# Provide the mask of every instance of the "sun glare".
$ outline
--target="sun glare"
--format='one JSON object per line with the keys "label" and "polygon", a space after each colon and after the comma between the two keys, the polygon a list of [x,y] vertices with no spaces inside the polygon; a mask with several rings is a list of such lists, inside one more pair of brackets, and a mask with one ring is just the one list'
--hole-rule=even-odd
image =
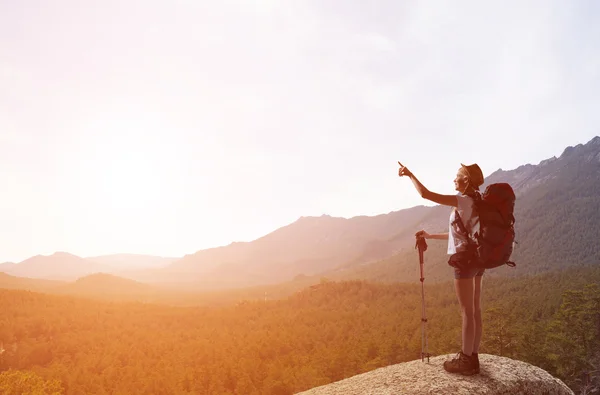
{"label": "sun glare", "polygon": [[145,216],[152,212],[158,212],[167,205],[167,194],[170,189],[166,166],[176,160],[165,146],[164,132],[149,122],[127,121],[119,120],[105,122],[93,139],[93,148],[95,155],[92,161],[87,161],[88,165],[87,174],[85,174],[86,182],[94,192],[97,203],[91,206],[92,210],[100,210],[103,216],[134,219],[139,216]]}

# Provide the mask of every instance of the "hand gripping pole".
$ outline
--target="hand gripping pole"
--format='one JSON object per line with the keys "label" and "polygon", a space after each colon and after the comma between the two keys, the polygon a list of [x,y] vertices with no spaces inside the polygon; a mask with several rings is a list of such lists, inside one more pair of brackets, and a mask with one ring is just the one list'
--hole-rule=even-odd
{"label": "hand gripping pole", "polygon": [[425,305],[424,282],[424,252],[427,248],[427,244],[425,238],[417,234],[415,248],[418,249],[419,256],[420,270],[421,293],[422,295],[422,316],[421,320],[422,334],[422,341],[421,358],[423,362],[425,357],[427,360],[428,364],[430,355],[428,351],[427,326],[427,322]]}

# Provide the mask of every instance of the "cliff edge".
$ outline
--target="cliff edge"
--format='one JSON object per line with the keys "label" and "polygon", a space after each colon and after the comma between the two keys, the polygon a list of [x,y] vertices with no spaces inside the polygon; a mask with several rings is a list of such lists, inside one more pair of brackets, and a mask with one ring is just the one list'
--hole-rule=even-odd
{"label": "cliff edge", "polygon": [[442,366],[445,360],[450,359],[455,356],[449,354],[430,358],[429,363],[418,360],[402,363],[381,368],[333,383],[308,390],[297,395],[354,395],[429,394],[476,395],[480,394],[493,395],[574,395],[573,391],[566,386],[562,381],[552,376],[542,369],[524,362],[488,354],[480,354],[480,374],[472,376],[465,376],[447,373]]}

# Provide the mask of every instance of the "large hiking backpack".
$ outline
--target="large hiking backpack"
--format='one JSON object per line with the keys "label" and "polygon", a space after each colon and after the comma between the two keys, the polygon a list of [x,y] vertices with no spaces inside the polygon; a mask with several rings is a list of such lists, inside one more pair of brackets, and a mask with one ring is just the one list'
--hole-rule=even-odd
{"label": "large hiking backpack", "polygon": [[[482,268],[495,268],[506,264],[514,268],[515,264],[509,260],[512,253],[515,236],[514,226],[515,220],[514,215],[514,206],[516,198],[512,187],[507,183],[496,183],[488,186],[481,197],[474,199],[475,210],[479,217],[480,230],[474,234],[474,242],[469,236],[470,250],[475,254],[473,261],[468,264]],[[457,214],[457,222],[462,231],[468,234],[460,218]]]}

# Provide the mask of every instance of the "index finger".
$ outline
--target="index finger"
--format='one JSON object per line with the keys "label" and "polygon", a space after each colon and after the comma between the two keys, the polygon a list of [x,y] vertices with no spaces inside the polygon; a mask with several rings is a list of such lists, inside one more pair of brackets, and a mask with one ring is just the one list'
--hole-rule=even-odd
{"label": "index finger", "polygon": [[401,167],[403,167],[405,166],[401,164],[399,160],[398,163]]}

